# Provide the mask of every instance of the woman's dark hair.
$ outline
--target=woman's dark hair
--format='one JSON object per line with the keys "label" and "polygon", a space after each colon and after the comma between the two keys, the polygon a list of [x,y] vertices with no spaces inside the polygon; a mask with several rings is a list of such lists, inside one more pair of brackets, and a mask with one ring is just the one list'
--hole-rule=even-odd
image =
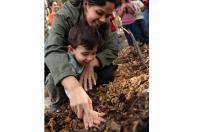
{"label": "woman's dark hair", "polygon": [[69,43],[73,48],[77,48],[77,46],[81,45],[90,50],[92,50],[95,46],[99,46],[101,43],[101,37],[99,33],[97,28],[90,26],[87,24],[83,24],[85,23],[81,24],[81,23],[79,24],[78,24],[71,28],[69,32],[68,39]]}
{"label": "woman's dark hair", "polygon": [[[103,6],[105,5],[107,1],[115,4],[115,7],[117,7],[119,3],[119,0],[88,0],[88,2],[90,5],[94,5]],[[73,5],[77,6],[83,2],[83,0],[70,0],[70,1]]]}
{"label": "woman's dark hair", "polygon": [[[120,0],[87,0],[90,5],[103,6],[105,5],[107,1],[115,4],[115,6],[116,8],[119,4],[120,6]],[[108,37],[107,33],[108,34],[106,30],[106,29],[110,27],[106,24],[104,24],[102,25],[98,28],[99,33],[100,33],[103,40],[104,40]],[[84,0],[70,0],[70,2],[72,5],[77,6],[82,5],[83,1]]]}

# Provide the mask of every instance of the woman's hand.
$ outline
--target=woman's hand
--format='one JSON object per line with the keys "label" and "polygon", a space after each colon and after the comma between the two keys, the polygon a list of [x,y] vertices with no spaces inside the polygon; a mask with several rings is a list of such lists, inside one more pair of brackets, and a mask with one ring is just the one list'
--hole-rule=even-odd
{"label": "woman's hand", "polygon": [[67,92],[68,96],[69,94],[70,105],[72,109],[77,115],[78,118],[82,118],[83,116],[83,112],[89,110],[93,110],[92,103],[91,99],[90,98],[82,87],[82,86],[74,76],[71,76],[64,78],[61,83],[64,87]]}
{"label": "woman's hand", "polygon": [[94,67],[99,67],[99,63],[97,59],[95,57],[95,59],[86,65],[81,75],[80,76],[80,82],[84,87],[84,88],[87,92],[89,86],[89,89],[92,89],[93,84],[96,85],[96,79],[94,73]]}
{"label": "woman's hand", "polygon": [[74,76],[70,76],[65,78],[64,78],[61,83],[64,87],[69,95],[70,105],[72,109],[77,115],[78,118],[83,118],[84,125],[87,130],[88,127],[92,127],[95,124],[101,124],[99,123],[106,121],[101,117],[104,116],[104,113],[100,113],[93,110],[92,101],[76,78]]}
{"label": "woman's hand", "polygon": [[88,129],[88,127],[92,127],[93,126],[98,125],[102,122],[105,122],[105,119],[101,117],[105,115],[105,113],[100,113],[93,110],[88,110],[86,111],[85,112],[83,116],[83,120],[85,128],[86,129]]}

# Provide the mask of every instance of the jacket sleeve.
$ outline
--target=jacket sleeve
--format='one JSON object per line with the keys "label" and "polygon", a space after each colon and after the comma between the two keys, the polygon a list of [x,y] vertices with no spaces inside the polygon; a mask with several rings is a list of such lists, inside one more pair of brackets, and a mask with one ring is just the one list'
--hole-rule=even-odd
{"label": "jacket sleeve", "polygon": [[68,33],[70,28],[70,23],[68,23],[67,18],[64,16],[60,14],[56,14],[54,20],[53,25],[51,29],[48,37],[45,44],[45,62],[49,69],[54,80],[55,85],[56,85],[63,79],[68,76],[75,76],[75,73],[73,73],[69,65],[68,61],[67,50],[66,46]]}
{"label": "jacket sleeve", "polygon": [[111,64],[113,60],[117,57],[118,53],[118,48],[117,48],[115,43],[113,43],[113,39],[112,34],[110,31],[110,28],[108,23],[108,27],[106,31],[107,31],[107,36],[105,40],[103,45],[102,46],[100,50],[97,54],[97,58],[99,59],[101,65],[101,69],[102,68]]}

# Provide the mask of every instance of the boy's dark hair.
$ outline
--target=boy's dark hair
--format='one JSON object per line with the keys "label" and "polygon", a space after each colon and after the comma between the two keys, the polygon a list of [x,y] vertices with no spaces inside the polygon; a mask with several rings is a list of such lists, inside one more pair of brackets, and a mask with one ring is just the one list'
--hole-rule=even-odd
{"label": "boy's dark hair", "polygon": [[86,24],[78,24],[76,25],[70,29],[68,37],[68,41],[72,48],[77,48],[77,46],[81,45],[88,49],[88,50],[92,50],[95,46],[99,46],[100,45],[102,41],[100,33],[99,33],[97,28],[90,26]]}

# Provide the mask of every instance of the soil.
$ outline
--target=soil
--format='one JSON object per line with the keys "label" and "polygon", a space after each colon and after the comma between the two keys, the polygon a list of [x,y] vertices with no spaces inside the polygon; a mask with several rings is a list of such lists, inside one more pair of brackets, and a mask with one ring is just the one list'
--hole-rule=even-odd
{"label": "soil", "polygon": [[[106,122],[101,124],[100,126],[93,127],[88,130],[84,129],[83,121],[77,118],[75,114],[71,110],[69,103],[63,106],[62,107],[60,112],[51,112],[45,111],[45,132],[139,132],[148,131],[149,123],[149,73],[149,69],[143,65],[137,52],[129,46],[125,46],[119,53],[118,57],[113,61],[113,65],[118,65],[116,72],[116,76],[114,81],[107,84],[101,85],[88,93],[92,100],[94,109],[100,112],[104,112],[106,114],[105,118]],[[148,47],[141,47],[143,55],[144,61],[148,66],[149,61],[148,57],[149,55],[149,51]]]}

